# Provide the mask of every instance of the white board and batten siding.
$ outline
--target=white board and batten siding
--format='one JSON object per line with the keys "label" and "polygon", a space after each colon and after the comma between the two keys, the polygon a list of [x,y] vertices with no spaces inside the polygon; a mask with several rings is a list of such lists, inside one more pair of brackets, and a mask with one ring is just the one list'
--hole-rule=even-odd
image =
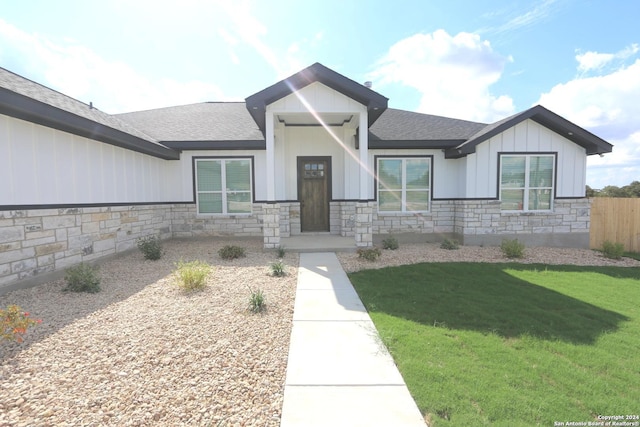
{"label": "white board and batten siding", "polygon": [[147,155],[6,116],[0,114],[0,205],[54,205],[132,203],[156,203],[182,200],[180,180],[180,163],[176,161],[167,161]]}
{"label": "white board and batten siding", "polygon": [[531,120],[526,120],[478,145],[475,153],[468,155],[464,160],[466,164],[466,190],[463,197],[470,198],[495,198],[498,186],[499,153],[557,153],[556,178],[556,197],[584,197],[586,181],[586,156],[585,149],[560,135]]}
{"label": "white board and batten siding", "polygon": [[296,92],[281,98],[268,105],[266,109],[267,113],[309,113],[309,107],[320,113],[354,113],[367,114],[367,110],[365,106],[343,94],[330,88],[323,84],[318,82],[314,82]]}

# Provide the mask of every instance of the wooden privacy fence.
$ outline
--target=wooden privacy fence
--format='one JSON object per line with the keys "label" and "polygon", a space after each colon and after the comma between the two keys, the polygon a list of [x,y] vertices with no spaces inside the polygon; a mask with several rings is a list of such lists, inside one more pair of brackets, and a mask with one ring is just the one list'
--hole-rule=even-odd
{"label": "wooden privacy fence", "polygon": [[599,249],[606,240],[617,243],[623,243],[626,251],[640,252],[640,198],[603,198],[597,197],[592,199],[591,210],[590,237],[590,247],[593,249]]}

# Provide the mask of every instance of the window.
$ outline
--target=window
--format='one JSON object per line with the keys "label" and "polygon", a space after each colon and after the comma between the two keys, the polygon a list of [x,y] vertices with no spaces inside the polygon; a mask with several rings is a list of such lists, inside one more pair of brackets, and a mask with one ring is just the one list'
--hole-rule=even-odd
{"label": "window", "polygon": [[252,213],[252,196],[251,159],[196,159],[196,193],[198,214],[229,214]]}
{"label": "window", "polygon": [[546,211],[552,209],[553,182],[555,157],[551,155],[501,155],[500,190],[501,209],[513,211]]}
{"label": "window", "polygon": [[431,162],[430,158],[379,158],[377,166],[378,176],[378,212],[425,212],[429,210],[430,196],[430,170]]}

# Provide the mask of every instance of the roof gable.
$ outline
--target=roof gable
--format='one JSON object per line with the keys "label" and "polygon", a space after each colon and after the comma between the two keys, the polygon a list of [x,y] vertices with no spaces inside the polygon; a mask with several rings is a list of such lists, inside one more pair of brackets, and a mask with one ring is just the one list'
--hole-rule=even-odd
{"label": "roof gable", "polygon": [[564,137],[582,147],[585,148],[587,155],[607,153],[611,152],[613,145],[595,135],[547,109],[539,105],[529,109],[489,125],[479,131],[464,142],[457,146],[446,150],[445,155],[446,158],[459,158],[475,152],[477,145],[518,124],[528,119],[532,120]]}
{"label": "roof gable", "polygon": [[319,82],[332,89],[337,91],[366,106],[368,111],[368,127],[373,124],[387,108],[388,98],[385,97],[363,85],[356,82],[318,63],[316,63],[295,74],[246,98],[246,107],[260,129],[264,134],[265,128],[265,116],[266,106],[315,82]]}

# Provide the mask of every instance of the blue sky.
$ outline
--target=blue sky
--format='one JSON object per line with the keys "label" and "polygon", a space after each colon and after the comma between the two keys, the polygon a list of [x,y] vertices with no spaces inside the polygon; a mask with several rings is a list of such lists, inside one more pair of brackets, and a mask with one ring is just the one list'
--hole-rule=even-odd
{"label": "blue sky", "polygon": [[613,154],[589,157],[587,184],[597,189],[609,184],[621,186],[640,179],[640,25],[640,1],[634,0],[440,0],[395,1],[353,0],[245,0],[225,1],[185,0],[177,1],[147,0],[75,1],[23,0],[19,2],[0,0],[0,66],[85,102],[111,114],[205,101],[239,101],[317,61],[356,81],[373,81],[373,89],[389,98],[390,107],[484,122],[495,121],[539,103],[614,144]]}

